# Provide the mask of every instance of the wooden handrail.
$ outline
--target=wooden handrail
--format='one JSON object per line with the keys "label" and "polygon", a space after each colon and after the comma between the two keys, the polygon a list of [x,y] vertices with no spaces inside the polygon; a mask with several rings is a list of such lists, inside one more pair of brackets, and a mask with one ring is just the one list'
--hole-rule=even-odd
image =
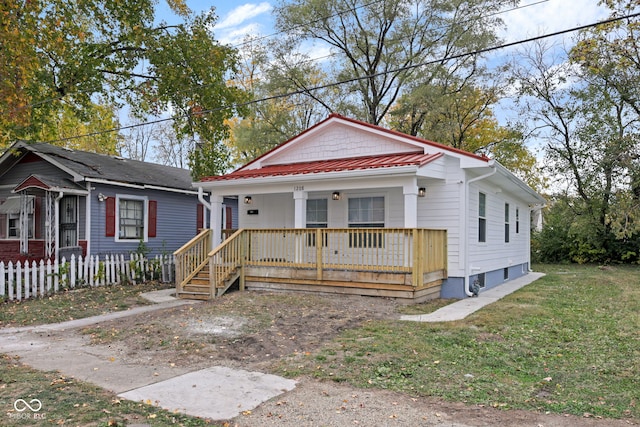
{"label": "wooden handrail", "polygon": [[177,293],[181,292],[184,286],[208,263],[209,259],[208,255],[210,251],[211,243],[211,235],[212,231],[209,229],[205,229],[192,239],[180,248],[174,252],[176,271],[176,283]]}
{"label": "wooden handrail", "polygon": [[225,283],[244,263],[246,247],[246,232],[240,229],[227,238],[215,248],[209,252],[208,256],[209,260],[209,279],[211,295],[216,296],[216,288],[223,287]]}

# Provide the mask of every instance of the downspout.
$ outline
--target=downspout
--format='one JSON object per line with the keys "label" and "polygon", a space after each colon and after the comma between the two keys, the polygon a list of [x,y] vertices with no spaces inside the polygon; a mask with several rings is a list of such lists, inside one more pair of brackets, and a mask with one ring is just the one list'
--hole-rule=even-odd
{"label": "downspout", "polygon": [[[205,198],[204,196],[204,192],[202,187],[198,187],[198,200],[201,202],[207,211],[211,212],[212,206]],[[203,213],[203,219],[204,223],[203,224],[203,228],[206,228],[207,224],[206,223],[207,214]],[[211,222],[209,218],[209,223]]]}
{"label": "downspout", "polygon": [[59,201],[63,198],[63,193],[61,190],[58,195],[54,201],[54,210],[55,232],[55,248],[54,252],[55,256],[55,260],[58,261],[59,259],[59,245],[60,237],[59,222],[60,224],[59,215]]}
{"label": "downspout", "polygon": [[469,297],[473,297],[474,295],[469,289],[468,283],[470,272],[470,266],[468,261],[469,233],[468,204],[469,206],[469,192],[470,184],[487,178],[493,175],[497,172],[497,168],[495,164],[495,160],[492,159],[488,161],[488,166],[493,170],[485,174],[466,181],[465,186],[465,200],[464,198],[465,206],[464,212],[465,218],[465,228],[464,251],[464,275],[463,282],[465,294]]}
{"label": "downspout", "polygon": [[[91,209],[93,204],[92,199],[92,190],[91,183],[87,183],[87,189],[88,193],[85,200],[85,238],[87,246],[86,249],[85,259],[91,256],[91,228],[92,220]],[[78,211],[77,219],[78,223],[80,220],[80,216]],[[79,237],[77,240],[78,246],[80,246]],[[78,201],[78,208],[79,206],[79,199]]]}

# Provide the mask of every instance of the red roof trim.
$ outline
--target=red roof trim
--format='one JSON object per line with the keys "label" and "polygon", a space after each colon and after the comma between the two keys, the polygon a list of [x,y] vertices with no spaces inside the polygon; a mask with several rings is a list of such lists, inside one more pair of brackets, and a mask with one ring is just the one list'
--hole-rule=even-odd
{"label": "red roof trim", "polygon": [[256,162],[275,151],[280,149],[309,132],[324,124],[332,119],[338,119],[386,133],[397,136],[440,149],[471,157],[483,161],[490,161],[488,157],[479,155],[439,143],[413,136],[358,120],[349,118],[336,113],[332,113],[327,118],[305,130],[299,134],[282,143],[253,160],[240,167],[235,171],[239,171]]}
{"label": "red roof trim", "polygon": [[45,190],[49,190],[51,187],[36,177],[31,175],[18,185],[14,190],[16,192],[29,188],[37,188]]}
{"label": "red roof trim", "polygon": [[208,182],[276,176],[285,176],[337,172],[352,170],[362,170],[412,166],[422,166],[441,157],[443,153],[424,154],[423,152],[368,156],[351,158],[335,159],[274,165],[269,165],[262,168],[252,169],[240,169],[226,175],[206,177],[201,180]]}

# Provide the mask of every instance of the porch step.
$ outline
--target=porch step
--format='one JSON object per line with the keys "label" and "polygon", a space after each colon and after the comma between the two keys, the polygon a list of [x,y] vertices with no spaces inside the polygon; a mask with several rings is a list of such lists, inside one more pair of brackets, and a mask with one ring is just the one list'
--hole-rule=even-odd
{"label": "porch step", "polygon": [[224,294],[233,284],[239,277],[239,270],[235,271],[227,277],[225,281],[217,286],[213,296],[210,292],[209,273],[208,268],[204,268],[195,276],[194,276],[188,284],[184,285],[182,291],[177,293],[179,298],[188,299],[208,300]]}
{"label": "porch step", "polygon": [[204,300],[208,300],[212,298],[210,298],[210,294],[208,292],[204,293],[198,292],[180,292],[178,295],[179,298],[184,299]]}

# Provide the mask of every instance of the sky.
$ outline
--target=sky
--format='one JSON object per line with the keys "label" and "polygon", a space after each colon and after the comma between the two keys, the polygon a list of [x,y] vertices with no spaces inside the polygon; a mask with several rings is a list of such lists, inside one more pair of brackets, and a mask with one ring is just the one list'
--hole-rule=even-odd
{"label": "sky", "polygon": [[[506,42],[511,42],[594,22],[607,18],[606,8],[598,5],[598,0],[522,0],[519,9],[507,12],[501,15],[507,27],[506,31],[501,34]],[[195,10],[200,10],[214,6],[219,19],[214,29],[215,37],[223,43],[238,44],[246,33],[259,34],[263,36],[274,34],[272,13],[275,1],[261,1],[241,3],[219,0],[208,2],[200,0],[187,0],[188,5]]]}
{"label": "sky", "polygon": [[[500,15],[505,24],[505,28],[499,34],[505,44],[594,23],[606,19],[609,14],[606,8],[598,4],[600,0],[521,0],[518,8],[506,11]],[[186,0],[188,6],[196,13],[214,7],[218,20],[213,30],[215,38],[223,44],[239,47],[247,33],[262,37],[267,37],[275,35],[273,10],[277,0],[266,0],[250,2],[241,2],[225,0]],[[515,110],[504,105],[494,111],[499,121],[503,124],[514,119]],[[312,58],[321,58],[328,55],[328,49],[307,45],[308,53]],[[565,42],[566,46],[571,46],[571,39],[577,33],[569,33],[549,40],[555,42]],[[161,1],[158,19],[172,21],[165,4]],[[496,60],[509,54],[508,50],[502,49],[493,53]]]}

